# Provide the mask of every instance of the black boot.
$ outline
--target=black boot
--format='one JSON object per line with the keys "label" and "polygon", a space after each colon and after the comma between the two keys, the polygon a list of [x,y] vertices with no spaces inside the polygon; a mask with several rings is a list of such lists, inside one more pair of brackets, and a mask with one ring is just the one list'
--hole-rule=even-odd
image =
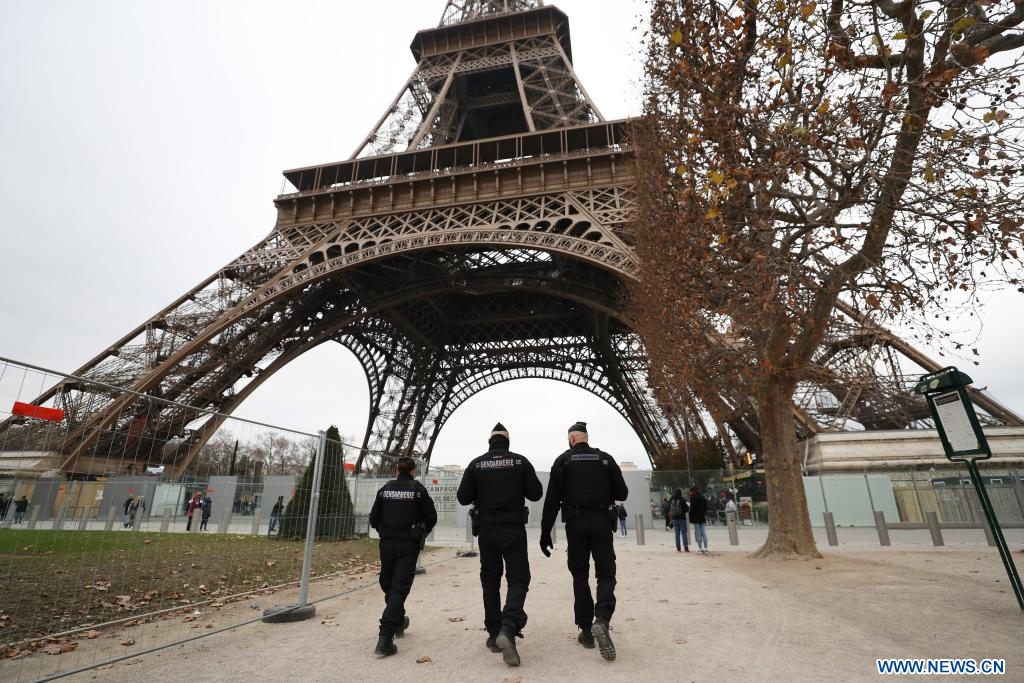
{"label": "black boot", "polygon": [[591,632],[592,636],[596,642],[603,658],[608,661],[614,661],[616,657],[616,653],[614,645],[610,637],[610,627],[607,620],[598,618],[591,628]]}
{"label": "black boot", "polygon": [[380,657],[386,657],[396,654],[398,650],[391,636],[385,636],[381,635],[378,640],[374,652],[374,654]]}
{"label": "black boot", "polygon": [[495,640],[496,645],[500,648],[503,656],[503,661],[509,666],[514,667],[520,665],[520,657],[517,651],[515,642],[516,636],[511,627],[503,626]]}
{"label": "black boot", "polygon": [[502,651],[500,647],[496,643],[496,636],[491,635],[493,636],[489,636],[485,644],[490,651],[494,653],[501,653]]}
{"label": "black boot", "polygon": [[408,616],[403,617],[403,624],[396,632],[394,636],[400,638],[404,637],[405,631],[409,628],[410,620]]}
{"label": "black boot", "polygon": [[579,644],[583,645],[586,649],[593,649],[595,646],[595,641],[590,629],[586,628],[587,629],[581,629],[577,639]]}

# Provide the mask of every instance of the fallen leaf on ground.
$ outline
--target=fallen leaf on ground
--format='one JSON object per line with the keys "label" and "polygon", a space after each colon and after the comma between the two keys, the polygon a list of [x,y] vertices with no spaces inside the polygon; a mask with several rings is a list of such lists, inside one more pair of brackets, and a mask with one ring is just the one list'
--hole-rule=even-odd
{"label": "fallen leaf on ground", "polygon": [[420,664],[425,663],[432,663],[432,658],[428,656],[424,656],[417,659],[415,662]]}
{"label": "fallen leaf on ground", "polygon": [[83,635],[87,639],[94,639],[98,637],[99,633],[98,631],[94,630],[90,630]]}
{"label": "fallen leaf on ground", "polygon": [[62,649],[60,645],[53,644],[53,645],[46,646],[43,650],[46,654],[53,655],[59,655],[62,653]]}
{"label": "fallen leaf on ground", "polygon": [[450,622],[461,622],[465,620],[465,617],[461,616],[457,617],[449,617],[448,620]]}
{"label": "fallen leaf on ground", "polygon": [[133,639],[128,639],[120,642],[121,645],[126,646],[130,646],[134,645],[136,641]]}
{"label": "fallen leaf on ground", "polygon": [[277,561],[268,559],[267,561],[266,559],[266,565],[267,567],[271,567],[275,565]]}

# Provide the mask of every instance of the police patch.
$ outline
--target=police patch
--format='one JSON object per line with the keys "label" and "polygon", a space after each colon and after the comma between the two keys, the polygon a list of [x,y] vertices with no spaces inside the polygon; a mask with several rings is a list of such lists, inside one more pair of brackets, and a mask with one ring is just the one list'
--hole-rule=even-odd
{"label": "police patch", "polygon": [[595,461],[600,459],[600,455],[597,453],[575,453],[570,456],[570,460],[573,462],[588,461]]}

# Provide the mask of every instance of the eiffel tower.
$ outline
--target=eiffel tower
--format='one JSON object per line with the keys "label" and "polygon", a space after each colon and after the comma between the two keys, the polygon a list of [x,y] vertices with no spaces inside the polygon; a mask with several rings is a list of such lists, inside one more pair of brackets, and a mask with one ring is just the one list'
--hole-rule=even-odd
{"label": "eiffel tower", "polygon": [[[277,223],[264,239],[90,360],[74,375],[103,385],[69,378],[36,399],[65,409],[67,431],[60,447],[64,472],[86,472],[89,459],[122,452],[131,438],[134,459],[182,473],[231,412],[271,375],[311,348],[331,341],[350,349],[365,369],[371,401],[357,468],[372,471],[388,456],[417,453],[428,462],[439,432],[459,405],[483,389],[519,378],[547,378],[573,384],[602,398],[628,421],[654,464],[677,443],[688,427],[702,431],[709,414],[723,435],[729,430],[753,450],[759,449],[755,411],[749,397],[712,395],[683,415],[665,415],[646,386],[646,352],[630,326],[622,286],[638,272],[628,227],[635,210],[633,162],[628,120],[606,121],[574,72],[568,21],[564,12],[537,0],[448,0],[438,26],[416,33],[411,48],[417,67],[349,160],[285,171],[292,190],[276,198]],[[843,309],[794,403],[795,426],[802,437],[827,429],[896,429],[927,425],[927,407],[908,391],[908,378],[940,366],[852,309]],[[973,396],[989,423],[1022,424],[1019,417],[980,391]],[[16,425],[21,434],[9,444],[31,442],[31,425]]]}

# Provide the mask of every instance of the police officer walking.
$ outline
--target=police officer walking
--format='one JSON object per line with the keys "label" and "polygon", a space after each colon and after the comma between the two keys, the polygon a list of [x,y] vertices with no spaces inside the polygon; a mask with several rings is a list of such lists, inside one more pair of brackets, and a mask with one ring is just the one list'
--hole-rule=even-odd
{"label": "police officer walking", "polygon": [[[542,552],[549,557],[553,545],[551,533],[559,508],[561,508],[567,540],[568,567],[573,578],[575,620],[579,628],[578,642],[587,648],[594,648],[595,640],[604,659],[612,662],[616,655],[609,631],[609,624],[615,608],[614,588],[616,571],[613,537],[617,524],[613,501],[627,499],[628,491],[619,466],[610,455],[590,446],[585,422],[577,422],[569,428],[568,441],[570,448],[556,458],[552,466],[543,511],[540,543]],[[595,604],[589,585],[590,555],[594,560],[597,583],[597,600]]]}
{"label": "police officer walking", "polygon": [[[520,658],[515,643],[527,621],[524,605],[531,577],[527,552],[526,524],[528,511],[523,498],[538,502],[542,495],[542,486],[530,461],[521,455],[510,451],[509,431],[499,422],[490,433],[488,452],[471,461],[465,471],[457,493],[461,505],[476,505],[470,514],[475,516],[474,526],[479,528],[480,573],[485,615],[485,627],[488,633],[486,645],[492,652],[501,652],[505,663],[510,666],[519,666]],[[505,607],[501,607],[500,585],[503,572],[503,563],[507,586]]]}
{"label": "police officer walking", "polygon": [[379,582],[385,596],[386,605],[380,619],[379,636],[374,653],[379,656],[389,656],[398,652],[393,637],[403,635],[410,622],[405,613],[404,603],[411,589],[415,574],[416,564],[422,541],[438,521],[435,506],[424,485],[414,479],[416,468],[414,459],[402,456],[397,463],[397,478],[388,482],[378,492],[369,516],[369,524],[381,535],[379,544],[381,567]]}

